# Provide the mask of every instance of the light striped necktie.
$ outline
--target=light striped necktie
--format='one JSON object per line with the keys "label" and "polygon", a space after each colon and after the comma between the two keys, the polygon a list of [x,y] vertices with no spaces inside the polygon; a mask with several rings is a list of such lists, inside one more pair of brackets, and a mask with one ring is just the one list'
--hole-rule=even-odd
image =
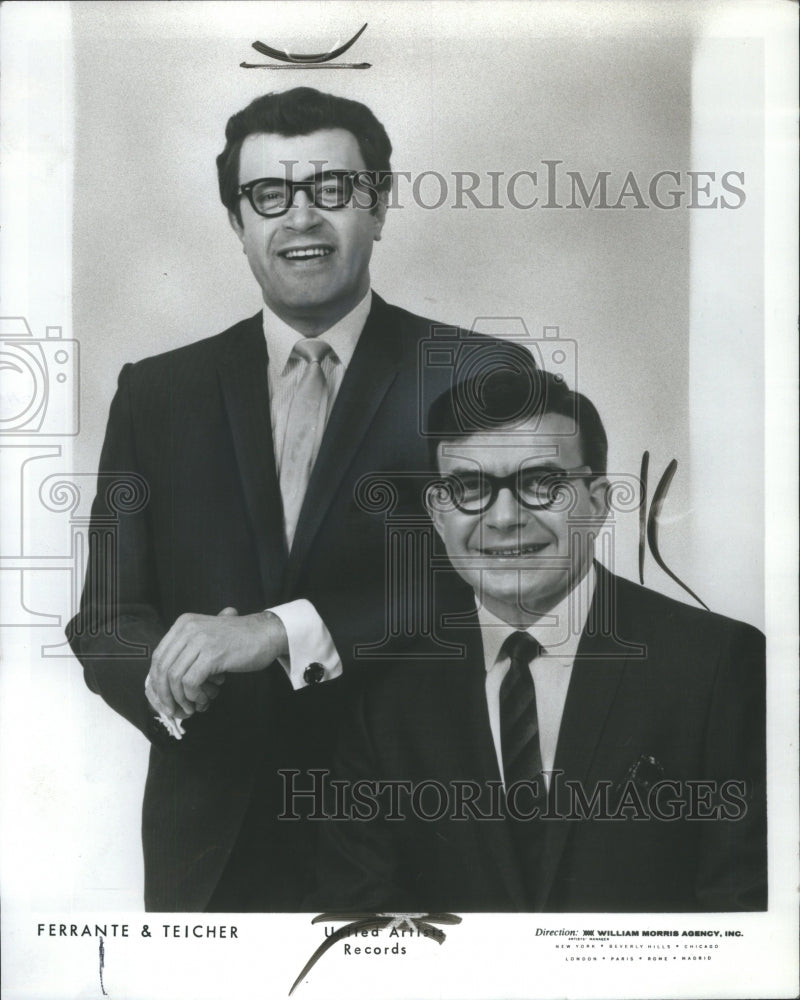
{"label": "light striped necktie", "polygon": [[501,646],[500,655],[510,657],[510,665],[500,687],[500,726],[504,776],[506,788],[518,781],[542,778],[542,763],[535,689],[529,665],[542,651],[540,644],[526,631],[514,631]]}
{"label": "light striped necktie", "polygon": [[323,358],[333,351],[328,343],[317,338],[299,340],[289,356],[302,359],[305,367],[290,405],[284,441],[280,473],[280,487],[283,501],[285,529],[287,544],[291,548],[305,495],[324,430],[328,400],[328,387],[321,365]]}

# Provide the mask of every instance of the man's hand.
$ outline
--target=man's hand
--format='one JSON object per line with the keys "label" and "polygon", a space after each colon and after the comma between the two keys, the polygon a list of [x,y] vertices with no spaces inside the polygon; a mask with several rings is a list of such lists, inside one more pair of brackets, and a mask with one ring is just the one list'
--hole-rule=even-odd
{"label": "man's hand", "polygon": [[263,670],[278,657],[288,653],[288,644],[282,623],[278,617],[267,611],[240,617],[236,609],[226,608],[216,616],[185,614],[179,617],[154,651],[145,689],[148,699],[155,710],[173,718],[181,719],[208,708],[228,672],[248,672]]}

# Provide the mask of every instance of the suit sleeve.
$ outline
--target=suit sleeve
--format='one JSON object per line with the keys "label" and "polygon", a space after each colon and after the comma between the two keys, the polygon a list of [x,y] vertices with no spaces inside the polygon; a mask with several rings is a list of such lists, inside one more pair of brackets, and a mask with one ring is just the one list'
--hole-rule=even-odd
{"label": "suit sleeve", "polygon": [[152,653],[167,630],[159,615],[153,551],[147,516],[147,502],[151,485],[137,470],[130,399],[131,365],[126,365],[120,373],[117,392],[112,402],[99,466],[97,491],[92,507],[88,539],[88,559],[86,577],[78,613],[67,625],[66,634],[72,650],[82,664],[87,685],[155,744],[165,748],[178,744],[159,723],[143,691]]}
{"label": "suit sleeve", "polygon": [[696,881],[697,898],[700,909],[718,911],[761,910],[767,909],[766,727],[765,639],[762,634],[749,626],[742,625],[730,632],[730,640],[720,653],[706,731],[706,773],[716,784],[716,805],[723,810],[719,821],[699,820],[701,848]]}
{"label": "suit sleeve", "polygon": [[277,606],[268,609],[282,621],[287,636],[289,651],[288,657],[278,657],[293,688],[297,690],[310,686],[305,678],[305,669],[314,662],[323,669],[322,681],[338,678],[342,672],[341,660],[329,631],[313,605],[304,598]]}

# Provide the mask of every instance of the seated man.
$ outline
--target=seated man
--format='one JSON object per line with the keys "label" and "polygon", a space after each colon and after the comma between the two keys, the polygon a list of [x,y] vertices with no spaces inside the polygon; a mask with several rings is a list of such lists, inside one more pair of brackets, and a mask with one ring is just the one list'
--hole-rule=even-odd
{"label": "seated man", "polygon": [[366,678],[355,720],[343,727],[336,771],[337,807],[325,829],[318,894],[313,901],[319,908],[422,911],[716,911],[766,908],[765,701],[764,638],[753,627],[681,603],[617,577],[594,559],[594,541],[608,514],[607,439],[594,404],[546,373],[530,371],[450,390],[433,403],[429,423],[442,480],[428,491],[428,508],[454,568],[475,590],[476,610],[469,618],[451,616],[451,638],[459,636],[465,654],[456,662],[404,662]]}

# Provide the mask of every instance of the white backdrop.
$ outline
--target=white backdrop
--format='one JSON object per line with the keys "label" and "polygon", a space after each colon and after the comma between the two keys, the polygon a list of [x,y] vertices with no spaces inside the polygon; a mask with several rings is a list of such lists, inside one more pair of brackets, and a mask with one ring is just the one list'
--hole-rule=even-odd
{"label": "white backdrop", "polygon": [[[765,337],[765,144],[766,60],[763,29],[733,4],[474,3],[176,4],[18,5],[12,79],[22,91],[3,117],[16,140],[2,181],[5,230],[2,316],[26,316],[36,338],[54,323],[79,344],[80,434],[27,438],[4,439],[4,553],[19,559],[2,577],[6,660],[5,706],[26,704],[34,733],[4,756],[6,858],[3,895],[23,910],[134,911],[141,908],[140,808],[147,749],[144,739],[84,688],[79,667],[58,644],[77,597],[70,518],[44,507],[38,489],[49,475],[89,481],[96,467],[109,404],[122,363],[213,334],[259,308],[260,296],[218,198],[214,165],[228,115],[267,90],[306,84],[362,100],[382,119],[393,142],[395,171],[438,171],[454,189],[453,172],[538,171],[539,191],[520,184],[520,198],[542,193],[546,159],[591,181],[607,170],[612,203],[629,171],[644,189],[657,171],[678,171],[688,192],[687,170],[716,172],[710,196],[723,194],[718,178],[728,170],[743,174],[744,203],[732,210],[675,208],[542,208],[423,208],[406,195],[390,214],[372,263],[373,287],[390,301],[446,322],[510,329],[520,316],[533,336],[552,326],[577,349],[573,383],[597,403],[610,435],[610,471],[636,475],[643,450],[651,452],[651,489],[672,457],[679,467],[661,519],[660,547],[667,564],[714,610],[764,626],[764,455],[765,347],[782,335],[777,312]],[[370,70],[275,71],[238,68],[241,61],[266,62],[249,47],[255,38],[291,51],[323,51],[367,22],[369,28],[346,58],[373,63]],[[617,519],[615,568],[633,579],[637,574],[637,516]],[[691,601],[647,556],[645,584]],[[777,769],[770,793],[794,796],[792,770]],[[795,691],[790,673],[772,703],[781,706]],[[769,392],[778,393],[782,361],[773,357]],[[12,732],[32,729],[15,717]],[[566,182],[557,200],[570,202]]]}

